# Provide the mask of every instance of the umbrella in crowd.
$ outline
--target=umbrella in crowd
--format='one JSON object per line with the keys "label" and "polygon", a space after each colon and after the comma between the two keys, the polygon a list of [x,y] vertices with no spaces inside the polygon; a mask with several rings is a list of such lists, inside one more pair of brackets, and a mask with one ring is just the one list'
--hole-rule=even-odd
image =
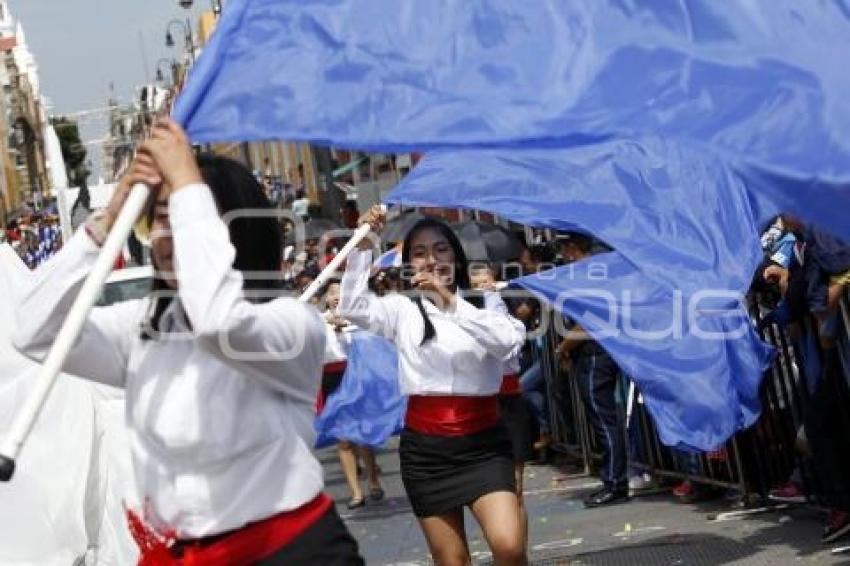
{"label": "umbrella in crowd", "polygon": [[519,258],[522,250],[522,245],[515,235],[509,230],[501,226],[473,220],[467,220],[451,226],[462,244],[468,260],[473,261],[487,261],[497,263],[503,263],[513,261]]}
{"label": "umbrella in crowd", "polygon": [[427,217],[415,209],[405,211],[387,221],[381,235],[382,240],[387,243],[398,242],[402,241],[406,235],[415,224]]}
{"label": "umbrella in crowd", "polygon": [[304,236],[305,240],[318,239],[322,237],[328,232],[345,230],[342,226],[333,220],[312,218],[307,221],[304,227]]}

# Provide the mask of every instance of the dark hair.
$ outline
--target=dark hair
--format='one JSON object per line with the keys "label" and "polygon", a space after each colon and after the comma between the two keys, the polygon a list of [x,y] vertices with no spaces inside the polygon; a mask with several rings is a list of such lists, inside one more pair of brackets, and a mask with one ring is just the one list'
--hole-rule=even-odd
{"label": "dark hair", "polygon": [[326,295],[332,285],[341,285],[341,279],[337,278],[329,278],[324,284],[318,294],[323,297]]}
{"label": "dark hair", "polygon": [[550,244],[546,243],[542,243],[538,244],[534,244],[526,248],[529,252],[531,259],[538,262],[547,262],[551,263],[555,259],[555,254]]}
{"label": "dark hair", "polygon": [[[414,237],[420,232],[427,229],[433,229],[439,232],[449,243],[453,250],[455,258],[454,273],[454,289],[469,290],[470,286],[468,271],[468,261],[462,246],[457,236],[445,223],[433,218],[425,218],[418,221],[410,230],[403,241],[402,254],[402,263],[406,265],[410,263],[411,249],[411,243]],[[436,333],[434,326],[424,307],[421,297],[413,297],[413,301],[419,310],[424,322],[424,331],[422,345],[435,337]]]}
{"label": "dark hair", "polygon": [[[200,154],[197,160],[203,180],[209,187],[221,215],[244,209],[269,209],[273,207],[254,175],[240,163],[228,158],[212,154]],[[283,236],[281,226],[275,217],[236,217],[228,223],[230,240],[235,249],[233,268],[242,272],[254,272],[279,273],[282,259]],[[249,300],[256,302],[265,302],[273,299],[267,291],[281,288],[281,280],[277,275],[270,278],[244,277],[243,287]],[[151,316],[142,331],[142,338],[153,338],[154,333],[159,331],[160,318],[171,302],[171,296],[159,296],[154,299]],[[166,282],[155,275],[152,286],[153,293],[171,290]],[[148,222],[152,220],[153,206],[148,210]]]}
{"label": "dark hair", "polygon": [[581,252],[586,254],[591,251],[593,244],[593,240],[590,236],[577,232],[568,232],[564,235],[567,237],[558,240],[561,245],[571,244],[576,246]]}

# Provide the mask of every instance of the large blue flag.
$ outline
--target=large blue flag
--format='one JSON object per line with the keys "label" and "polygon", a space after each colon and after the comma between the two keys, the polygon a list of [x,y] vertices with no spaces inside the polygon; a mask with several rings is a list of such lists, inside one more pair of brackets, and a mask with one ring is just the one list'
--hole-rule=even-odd
{"label": "large blue flag", "polygon": [[[678,285],[693,296],[700,281],[713,288],[741,291],[753,266],[756,225],[776,210],[793,211],[840,235],[850,235],[846,212],[850,207],[850,80],[841,63],[850,55],[850,11],[845,2],[778,0],[771,2],[631,2],[620,0],[500,0],[229,0],[217,30],[192,72],[173,112],[195,141],[297,140],[384,151],[448,148],[512,148],[491,159],[518,166],[504,183],[486,205],[473,189],[494,186],[485,165],[468,156],[459,158],[467,167],[438,166],[453,173],[440,177],[421,166],[419,187],[440,188],[431,204],[474,206],[532,220],[538,215],[557,227],[582,226],[618,249],[613,257],[633,267],[645,286],[671,292]],[[745,340],[752,363],[738,383],[739,366],[730,366],[718,384],[740,394],[736,423],[747,423],[747,385],[758,365],[760,344]],[[685,423],[664,438],[703,448],[724,436],[716,431],[682,438]],[[570,206],[577,184],[563,187],[575,177],[599,197]],[[561,152],[525,158],[527,148],[570,148],[575,158]],[[722,316],[741,314],[729,303],[716,305]],[[667,402],[658,394],[656,418]],[[563,178],[540,171],[553,165]],[[430,185],[438,178],[450,185]],[[702,225],[693,221],[706,212]]]}
{"label": "large blue flag", "polygon": [[752,425],[760,414],[759,385],[763,371],[768,367],[773,350],[759,339],[744,309],[738,307],[730,295],[708,289],[705,295],[688,295],[652,280],[617,252],[610,252],[544,273],[524,277],[511,282],[542,297],[583,326],[612,356],[637,385],[652,416],[661,441],[668,445],[703,451],[714,449],[736,432]]}
{"label": "large blue flag", "polygon": [[[173,114],[196,142],[271,140],[298,140],[385,151],[476,146],[575,146],[603,140],[658,135],[702,143],[734,160],[785,211],[807,204],[801,214],[834,227],[845,222],[850,180],[850,76],[842,63],[850,58],[850,8],[845,1],[718,2],[711,0],[680,2],[625,2],[621,0],[425,0],[229,0],[212,39],[205,47],[178,100]],[[826,190],[843,193],[841,204],[832,201]]]}
{"label": "large blue flag", "polygon": [[301,140],[380,150],[474,145],[574,145],[616,137],[652,133],[692,138],[746,156],[754,165],[800,172],[804,178],[830,181],[847,174],[850,143],[850,77],[841,63],[850,57],[850,8],[843,1],[716,2],[712,0],[681,2],[627,2],[620,0],[428,0],[229,0],[213,37],[203,51],[176,105],[175,114],[195,141]]}
{"label": "large blue flag", "polygon": [[339,388],[328,397],[321,413],[315,420],[314,426],[318,434],[315,447],[324,447],[341,440],[348,440],[358,445],[381,448],[389,437],[402,429],[406,407],[406,398],[401,395],[399,388],[397,354],[391,342],[384,338],[365,331],[358,331],[353,334],[347,367]]}
{"label": "large blue flag", "polygon": [[605,347],[640,387],[664,443],[703,450],[713,449],[738,430],[753,423],[759,412],[757,385],[770,360],[771,349],[757,337],[741,302],[762,255],[759,243],[760,205],[751,195],[744,180],[723,160],[701,147],[694,148],[654,136],[639,140],[612,140],[573,149],[475,150],[430,153],[389,196],[387,201],[422,206],[470,207],[493,212],[524,224],[563,230],[578,230],[599,237],[616,250],[573,266],[522,278],[516,283],[541,295],[580,324]]}

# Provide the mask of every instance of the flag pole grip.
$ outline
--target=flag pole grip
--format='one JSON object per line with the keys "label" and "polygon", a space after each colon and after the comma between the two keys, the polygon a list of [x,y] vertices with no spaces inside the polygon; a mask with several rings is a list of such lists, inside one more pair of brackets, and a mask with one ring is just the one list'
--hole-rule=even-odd
{"label": "flag pole grip", "polygon": [[151,190],[145,184],[136,184],[132,188],[102,247],[98,256],[39,370],[32,383],[32,389],[11,425],[9,432],[0,445],[0,481],[7,482],[14,476],[15,462],[45,403],[68,354],[76,342],[89,313],[94,305],[113,267],[115,259],[121,251],[137,219],[143,211]]}

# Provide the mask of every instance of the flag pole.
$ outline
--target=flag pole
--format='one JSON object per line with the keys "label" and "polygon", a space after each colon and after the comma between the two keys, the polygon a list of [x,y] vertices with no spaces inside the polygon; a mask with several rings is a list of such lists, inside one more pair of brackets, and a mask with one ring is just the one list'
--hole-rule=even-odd
{"label": "flag pole", "polygon": [[102,247],[94,264],[71,308],[58,334],[33,383],[33,388],[13,422],[9,433],[0,444],[0,481],[9,481],[14,474],[16,460],[34,424],[44,405],[68,354],[75,343],[90,312],[96,301],[117,257],[128,237],[137,219],[144,209],[150,193],[150,188],[143,184],[136,184],[132,188]]}
{"label": "flag pole", "polygon": [[350,253],[362,240],[368,236],[371,229],[370,224],[365,224],[360,226],[352,237],[318,276],[307,288],[299,298],[300,302],[309,302],[325,284],[335,273]]}

